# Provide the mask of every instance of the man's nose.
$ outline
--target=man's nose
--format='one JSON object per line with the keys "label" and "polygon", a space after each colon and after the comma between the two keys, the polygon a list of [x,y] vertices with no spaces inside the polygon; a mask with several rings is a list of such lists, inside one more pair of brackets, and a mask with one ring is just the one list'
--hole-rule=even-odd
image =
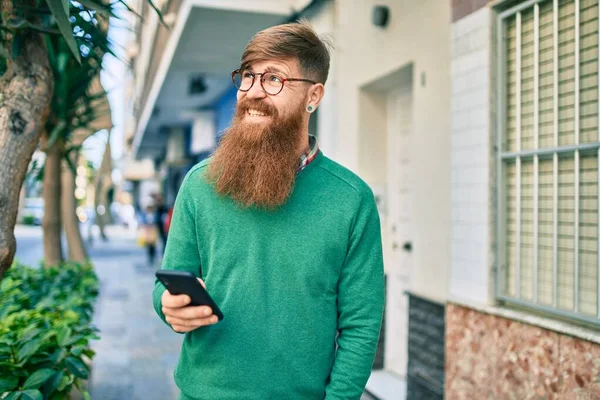
{"label": "man's nose", "polygon": [[248,92],[246,92],[246,97],[250,99],[262,99],[266,97],[267,95],[264,90],[263,90],[261,85],[260,78],[256,76],[254,83]]}

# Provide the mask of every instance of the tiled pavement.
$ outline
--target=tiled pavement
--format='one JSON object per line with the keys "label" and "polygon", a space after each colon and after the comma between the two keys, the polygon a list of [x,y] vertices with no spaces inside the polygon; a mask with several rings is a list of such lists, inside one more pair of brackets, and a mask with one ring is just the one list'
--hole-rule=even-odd
{"label": "tiled pavement", "polygon": [[108,244],[97,240],[90,252],[101,283],[101,293],[96,306],[94,323],[100,330],[101,339],[92,345],[96,353],[93,364],[90,394],[93,399],[110,400],[162,400],[177,399],[178,391],[173,380],[173,373],[178,357],[183,336],[174,333],[158,319],[152,306],[151,293],[153,287],[155,267],[147,265],[144,251],[135,245],[135,236],[120,229],[112,230]]}

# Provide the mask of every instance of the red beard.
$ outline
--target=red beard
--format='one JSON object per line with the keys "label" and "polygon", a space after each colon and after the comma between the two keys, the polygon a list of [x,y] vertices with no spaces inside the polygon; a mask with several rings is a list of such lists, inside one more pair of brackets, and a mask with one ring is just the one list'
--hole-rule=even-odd
{"label": "red beard", "polygon": [[[239,103],[230,128],[225,132],[209,166],[207,178],[218,194],[230,197],[244,207],[256,207],[268,210],[276,209],[287,201],[293,189],[299,161],[298,151],[301,141],[300,131],[303,109],[300,108],[284,119],[280,117],[276,108],[264,102],[252,100],[246,100]],[[250,108],[271,117],[266,123],[255,123],[244,121]]]}

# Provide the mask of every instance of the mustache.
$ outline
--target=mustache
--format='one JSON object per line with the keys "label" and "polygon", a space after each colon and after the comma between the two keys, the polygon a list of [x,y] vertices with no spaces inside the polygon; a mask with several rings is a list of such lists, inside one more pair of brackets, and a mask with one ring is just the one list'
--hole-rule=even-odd
{"label": "mustache", "polygon": [[241,114],[246,112],[251,109],[255,110],[270,116],[278,117],[278,112],[276,108],[272,105],[262,101],[245,99],[237,104],[237,112]]}

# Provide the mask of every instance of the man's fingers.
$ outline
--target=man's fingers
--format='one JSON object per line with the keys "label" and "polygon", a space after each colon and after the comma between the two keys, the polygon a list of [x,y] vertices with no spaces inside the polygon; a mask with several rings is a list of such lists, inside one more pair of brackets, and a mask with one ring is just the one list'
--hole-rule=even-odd
{"label": "man's fingers", "polygon": [[180,308],[169,308],[163,306],[163,312],[167,317],[167,315],[172,317],[186,320],[202,318],[209,317],[212,313],[212,308],[205,306],[191,306]]}
{"label": "man's fingers", "polygon": [[176,325],[172,325],[173,330],[179,333],[185,333],[193,330],[197,328],[191,327],[187,327]]}
{"label": "man's fingers", "polygon": [[167,322],[173,326],[178,326],[195,329],[195,328],[214,324],[218,322],[218,317],[214,316],[204,318],[192,319],[186,320],[178,318],[168,316],[166,318]]}
{"label": "man's fingers", "polygon": [[161,298],[163,307],[172,308],[179,308],[187,306],[191,301],[190,297],[186,295],[171,295],[166,289]]}
{"label": "man's fingers", "polygon": [[206,288],[206,287],[205,283],[202,279],[198,278],[197,278],[200,283],[204,288],[205,290]]}

